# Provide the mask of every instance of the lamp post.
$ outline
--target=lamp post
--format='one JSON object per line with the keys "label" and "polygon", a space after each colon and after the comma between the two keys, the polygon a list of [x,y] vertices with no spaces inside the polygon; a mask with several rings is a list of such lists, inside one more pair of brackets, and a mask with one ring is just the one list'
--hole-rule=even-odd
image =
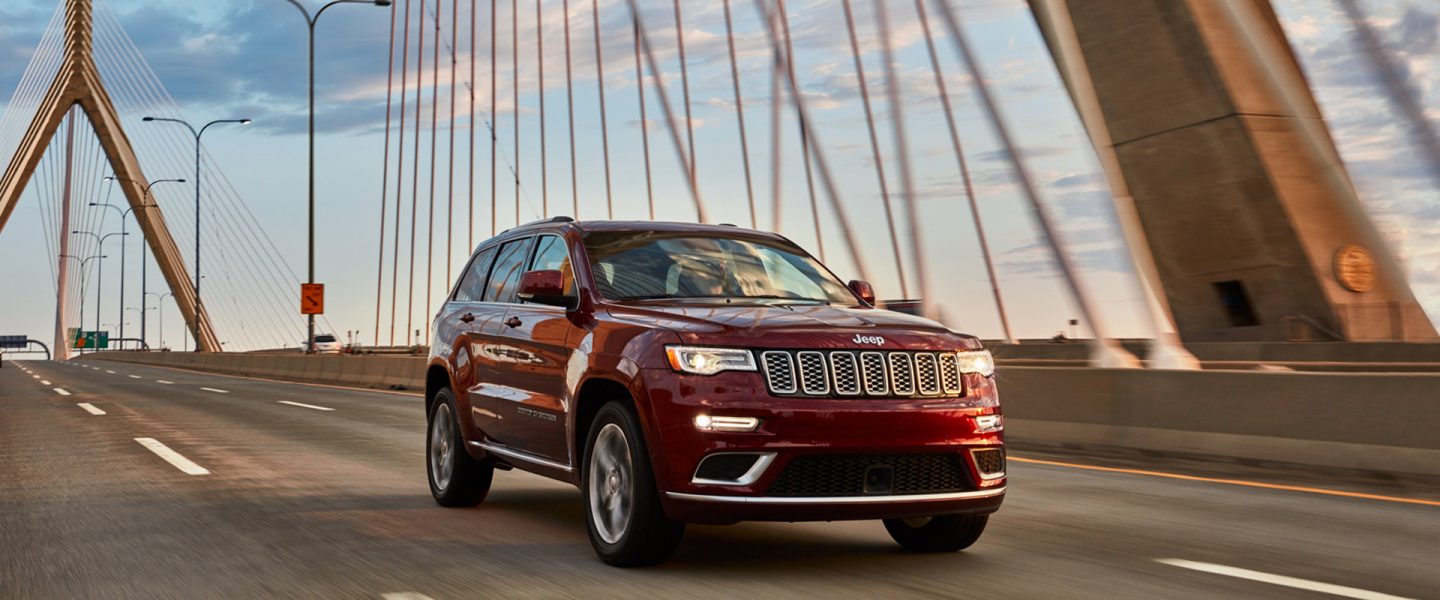
{"label": "lamp post", "polygon": [[232,123],[242,125],[248,125],[252,122],[250,118],[228,119],[220,119],[211,121],[202,126],[198,130],[185,120],[172,118],[147,116],[141,120],[147,122],[169,122],[183,125],[194,135],[195,143],[195,276],[194,282],[195,310],[194,329],[192,333],[196,342],[196,352],[201,350],[199,338],[202,309],[200,290],[200,247],[200,237],[201,163],[201,139],[205,131],[212,125]]}
{"label": "lamp post", "polygon": [[[103,259],[98,263],[97,272],[97,280],[96,293],[97,297],[96,306],[96,330],[100,330],[100,314],[101,300],[103,296]],[[118,232],[102,235],[84,231],[75,230],[71,232],[72,234],[83,235],[89,235],[97,239],[97,251],[103,252],[103,244],[109,238],[118,235],[125,236],[129,233]]]}
{"label": "lamp post", "polygon": [[84,275],[85,269],[89,261],[97,259],[103,259],[108,257],[101,255],[95,255],[82,259],[78,256],[67,254],[61,254],[60,257],[74,259],[80,262],[81,281],[80,297],[81,295],[80,310],[79,327],[83,329],[84,319],[85,283],[86,279]]}
{"label": "lamp post", "polygon": [[[306,21],[308,28],[309,58],[309,92],[309,122],[308,141],[309,148],[308,173],[308,266],[307,283],[315,284],[315,28],[318,20],[325,10],[338,4],[370,4],[383,7],[390,6],[391,0],[333,0],[320,7],[313,15],[298,0],[287,0],[300,11]],[[306,353],[314,353],[315,316],[311,313],[307,318],[307,338]]]}
{"label": "lamp post", "polygon": [[[120,307],[122,316],[120,327],[119,338],[125,338],[123,316],[125,309],[126,250],[122,242],[121,257]],[[168,182],[184,183],[186,179],[159,179],[146,184],[143,189],[142,204],[137,208],[147,208],[157,206],[150,195],[151,188],[156,184]],[[90,206],[107,207],[118,211],[121,215],[122,233],[126,230],[126,216],[135,210],[134,206],[124,209],[112,204],[91,202]],[[148,269],[145,250],[146,246],[142,242],[142,306],[146,285],[146,276]],[[104,181],[123,181],[135,183],[132,179],[113,176],[104,177]],[[143,345],[145,336],[145,313],[141,310],[141,324],[142,330],[141,339]]]}
{"label": "lamp post", "polygon": [[160,346],[162,349],[166,348],[163,335],[164,331],[163,324],[163,316],[164,312],[163,307],[163,300],[167,297],[173,297],[173,292],[168,292],[164,293],[147,293],[147,295],[152,295],[157,296],[156,309],[160,320],[159,324]]}
{"label": "lamp post", "polygon": [[[142,301],[142,308],[131,307],[125,308],[125,311],[134,311],[138,313],[143,323],[148,307],[143,307],[143,298]],[[148,349],[142,335],[141,344],[142,349]],[[122,317],[121,324],[121,331],[123,331],[124,325],[128,323]],[[122,333],[120,341],[124,341],[125,339]],[[143,324],[142,326],[142,332],[143,330]]]}

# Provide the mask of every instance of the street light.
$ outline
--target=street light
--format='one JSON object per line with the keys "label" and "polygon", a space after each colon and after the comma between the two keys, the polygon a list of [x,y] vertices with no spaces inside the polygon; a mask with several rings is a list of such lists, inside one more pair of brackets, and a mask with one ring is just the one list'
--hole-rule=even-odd
{"label": "street light", "polygon": [[233,123],[241,125],[248,125],[252,122],[250,118],[230,119],[221,119],[210,121],[197,130],[185,120],[163,117],[145,116],[141,121],[148,122],[169,122],[183,125],[191,132],[195,139],[195,266],[195,279],[194,283],[195,305],[194,329],[192,333],[196,342],[196,352],[200,351],[200,343],[199,339],[202,308],[200,292],[200,211],[201,187],[201,138],[203,134],[210,126],[218,124]]}
{"label": "street light", "polygon": [[[80,294],[81,298],[80,309],[79,328],[83,328],[84,320],[85,283],[86,279],[84,275],[85,268],[91,260],[108,258],[103,255],[95,255],[82,259],[78,256],[67,254],[61,254],[60,257],[74,259],[80,262],[80,270],[81,274],[80,279],[81,290]],[[81,348],[82,352],[83,355],[83,348]]]}
{"label": "street light", "polygon": [[[100,330],[100,314],[101,300],[103,296],[103,259],[97,268],[97,284],[96,291],[97,295],[96,310],[96,329]],[[89,235],[97,239],[97,251],[103,252],[103,244],[109,238],[118,235],[127,237],[128,233],[118,232],[103,235],[99,235],[91,232],[76,230],[71,232],[72,234],[83,235]],[[82,308],[83,306],[83,295],[82,297]]]}
{"label": "street light", "polygon": [[153,295],[157,296],[156,306],[154,308],[158,312],[160,319],[159,327],[160,341],[160,348],[166,348],[163,335],[164,331],[163,324],[163,317],[164,313],[163,306],[163,300],[167,297],[173,297],[173,292],[167,292],[163,294],[159,293],[147,293],[147,295]]}
{"label": "street light", "polygon": [[[122,315],[119,338],[125,338],[123,316],[125,308],[125,295],[126,251],[122,242],[121,263],[120,304]],[[186,179],[159,179],[146,184],[143,189],[142,204],[137,208],[147,208],[157,206],[150,195],[151,188],[156,184],[168,182],[184,183]],[[112,204],[91,202],[90,206],[107,207],[121,212],[122,233],[126,230],[126,221],[125,217],[135,210],[134,206],[124,209]],[[146,287],[146,276],[148,269],[145,251],[146,247],[142,242],[142,300]],[[136,183],[134,179],[117,177],[112,175],[104,177],[103,181],[123,181]],[[141,337],[143,345],[145,336],[145,315],[142,310],[141,319],[142,333]]]}
{"label": "street light", "polygon": [[[296,0],[287,0],[299,10],[305,19],[308,27],[309,53],[309,127],[308,140],[309,146],[308,179],[308,266],[307,284],[315,284],[315,29],[318,19],[325,10],[337,4],[371,4],[382,7],[391,6],[390,0],[334,0],[320,7],[313,15],[301,4]],[[306,353],[314,353],[315,319],[314,313],[307,317],[307,340]]]}

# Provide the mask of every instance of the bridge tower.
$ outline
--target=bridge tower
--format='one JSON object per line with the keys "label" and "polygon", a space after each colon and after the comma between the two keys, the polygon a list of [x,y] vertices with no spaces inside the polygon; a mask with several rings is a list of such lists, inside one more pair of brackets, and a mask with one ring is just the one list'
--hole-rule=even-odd
{"label": "bridge tower", "polygon": [[[62,121],[77,106],[92,125],[119,185],[134,211],[144,239],[156,261],[190,330],[195,333],[197,350],[217,353],[221,348],[207,313],[202,308],[197,311],[196,296],[177,245],[167,229],[159,207],[146,204],[142,181],[147,181],[92,57],[92,0],[66,0],[64,60],[0,180],[0,226],[2,230]],[[64,307],[67,261],[59,257],[59,296],[55,335],[56,360],[68,357],[69,340],[65,339]],[[70,233],[68,226],[61,226],[61,248],[65,248]],[[65,200],[68,211],[68,191]]]}
{"label": "bridge tower", "polygon": [[1400,268],[1362,206],[1269,0],[1182,0],[1154,2],[1127,0],[1029,0],[1042,32],[1100,154],[1121,212],[1153,256],[1153,270],[1177,330],[1185,341],[1277,341],[1307,339],[1366,341],[1436,340],[1437,332],[1416,300]]}

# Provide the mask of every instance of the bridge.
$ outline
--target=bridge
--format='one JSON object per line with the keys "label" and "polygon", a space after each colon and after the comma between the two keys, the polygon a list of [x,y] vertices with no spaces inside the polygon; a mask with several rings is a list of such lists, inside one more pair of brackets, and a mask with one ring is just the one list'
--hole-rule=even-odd
{"label": "bridge", "polygon": [[[22,574],[0,584],[18,597],[147,594],[441,598],[471,595],[770,595],[949,596],[966,589],[1010,596],[1177,596],[1325,594],[1347,597],[1428,597],[1440,582],[1421,569],[1440,501],[1436,398],[1440,396],[1434,239],[1402,232],[1437,231],[1375,190],[1432,200],[1440,180],[1440,137],[1394,23],[1433,23],[1437,15],[1335,0],[1330,24],[1347,65],[1370,74],[1365,116],[1390,124],[1413,172],[1403,184],[1343,135],[1312,56],[1313,5],[1263,0],[1090,1],[632,0],[258,2],[243,14],[264,17],[231,33],[296,43],[286,80],[235,72],[287,94],[186,103],[167,88],[187,75],[150,63],[156,30],[120,0],[57,2],[0,118],[0,246],[10,266],[43,255],[48,283],[5,291],[54,313],[0,317],[0,335],[48,342],[55,361],[0,361],[2,529],[18,533],[0,554]],[[477,244],[509,227],[554,217],[727,223],[786,234],[843,277],[873,282],[885,304],[983,336],[999,361],[1015,490],[984,543],[960,556],[907,556],[879,549],[884,534],[870,523],[703,528],[661,572],[615,573],[592,563],[574,490],[515,471],[498,475],[494,498],[458,517],[424,497],[423,373],[430,321]],[[173,42],[198,57],[222,44],[257,52],[260,46],[217,35]],[[310,356],[318,333],[346,342],[341,356]],[[1003,59],[1017,35],[1032,41],[1028,62]]]}

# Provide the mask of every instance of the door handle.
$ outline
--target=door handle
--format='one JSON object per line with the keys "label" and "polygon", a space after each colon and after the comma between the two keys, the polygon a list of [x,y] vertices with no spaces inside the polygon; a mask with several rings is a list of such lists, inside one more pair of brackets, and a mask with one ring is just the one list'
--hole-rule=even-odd
{"label": "door handle", "polygon": [[460,317],[459,316],[459,320],[466,323],[470,323],[475,320],[475,316],[470,313],[466,313]]}
{"label": "door handle", "polygon": [[508,326],[513,328],[521,326],[522,322],[519,318],[515,316],[511,316],[504,321],[504,324]]}

